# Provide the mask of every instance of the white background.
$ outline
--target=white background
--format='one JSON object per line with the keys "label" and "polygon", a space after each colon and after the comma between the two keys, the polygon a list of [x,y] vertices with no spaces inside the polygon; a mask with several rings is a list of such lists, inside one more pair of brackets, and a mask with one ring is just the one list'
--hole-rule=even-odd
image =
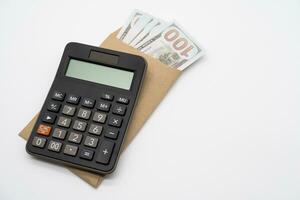
{"label": "white background", "polygon": [[[17,199],[85,199],[131,199],[203,199],[207,200],[220,199],[238,200],[243,199],[275,200],[279,199],[290,200],[300,199],[300,86],[300,1],[271,1],[266,0],[244,1],[187,1],[154,0],[150,1],[133,0],[119,1],[50,1],[0,0],[0,101],[1,109],[0,120],[1,126],[0,137],[0,200]],[[167,20],[175,19],[207,49],[206,57],[184,72],[134,141],[121,157],[116,172],[107,178],[98,189],[93,188],[64,168],[34,159],[25,153],[25,141],[16,135],[40,108],[54,78],[64,46],[67,42],[74,41],[98,46],[109,33],[121,26],[135,7]]]}

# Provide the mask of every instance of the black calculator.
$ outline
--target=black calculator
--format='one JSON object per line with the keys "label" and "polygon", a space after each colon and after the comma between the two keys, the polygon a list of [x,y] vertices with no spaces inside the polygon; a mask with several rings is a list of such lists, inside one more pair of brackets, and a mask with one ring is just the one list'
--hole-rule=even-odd
{"label": "black calculator", "polygon": [[110,173],[115,169],[120,152],[133,111],[138,98],[139,93],[147,66],[146,62],[142,57],[125,53],[72,42],[66,45],[59,67],[51,87],[26,146],[27,152],[32,155],[101,174],[106,174]]}

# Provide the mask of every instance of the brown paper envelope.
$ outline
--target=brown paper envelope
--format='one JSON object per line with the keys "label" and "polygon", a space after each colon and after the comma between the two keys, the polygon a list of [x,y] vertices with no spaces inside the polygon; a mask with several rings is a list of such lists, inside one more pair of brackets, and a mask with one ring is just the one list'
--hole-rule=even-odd
{"label": "brown paper envelope", "polygon": [[[133,114],[131,123],[128,128],[126,137],[124,142],[123,149],[127,147],[133,139],[154,110],[162,100],[166,94],[169,89],[182,72],[180,71],[169,67],[163,64],[159,61],[127,45],[116,38],[118,30],[110,35],[101,45],[101,47],[119,51],[127,52],[133,54],[139,55],[143,57],[147,60],[148,66],[138,101]],[[103,181],[103,176],[93,173],[70,167],[66,167],[75,174],[94,187],[96,187]],[[23,138],[27,140],[29,137],[35,122],[38,116],[38,113],[27,125],[19,134]]]}

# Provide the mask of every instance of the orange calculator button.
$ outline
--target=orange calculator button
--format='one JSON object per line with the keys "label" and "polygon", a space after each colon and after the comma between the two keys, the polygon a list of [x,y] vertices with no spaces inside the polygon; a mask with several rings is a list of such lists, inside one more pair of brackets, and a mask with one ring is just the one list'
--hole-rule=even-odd
{"label": "orange calculator button", "polygon": [[47,136],[50,134],[51,130],[51,126],[48,126],[41,124],[38,126],[37,133],[39,134]]}

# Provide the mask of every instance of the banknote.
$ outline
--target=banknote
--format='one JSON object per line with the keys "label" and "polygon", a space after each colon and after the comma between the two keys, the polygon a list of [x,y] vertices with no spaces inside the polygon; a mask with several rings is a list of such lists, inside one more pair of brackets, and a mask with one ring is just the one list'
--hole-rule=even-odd
{"label": "banknote", "polygon": [[141,11],[137,10],[135,10],[128,19],[124,26],[122,28],[119,32],[117,36],[120,39],[124,42],[129,44],[143,29],[153,18],[152,16],[145,13]]}
{"label": "banknote", "polygon": [[204,55],[204,51],[202,47],[176,22],[166,22],[158,18],[152,16],[144,12],[135,9],[119,32],[117,36],[122,41],[144,53],[149,55],[163,63],[171,67],[181,70],[185,69],[193,63],[198,59]]}
{"label": "banknote", "polygon": [[142,17],[144,14],[143,12],[138,10],[134,10],[129,17],[126,22],[122,27],[118,34],[117,33],[117,38],[121,40],[125,40],[124,39],[130,30],[134,28],[138,22]]}
{"label": "banknote", "polygon": [[[166,24],[163,21],[155,18],[153,18],[143,29],[134,39],[129,44],[129,45],[134,47],[142,43],[144,42],[142,41],[149,39],[148,36],[152,34],[151,33],[160,27],[164,26]],[[151,36],[150,37],[151,39]]]}
{"label": "banknote", "polygon": [[147,41],[141,46],[137,49],[151,56],[165,64],[172,67],[182,70],[189,66],[198,59],[203,56],[204,52],[202,47],[189,35],[183,29],[178,23],[174,22],[166,28],[164,30]]}

